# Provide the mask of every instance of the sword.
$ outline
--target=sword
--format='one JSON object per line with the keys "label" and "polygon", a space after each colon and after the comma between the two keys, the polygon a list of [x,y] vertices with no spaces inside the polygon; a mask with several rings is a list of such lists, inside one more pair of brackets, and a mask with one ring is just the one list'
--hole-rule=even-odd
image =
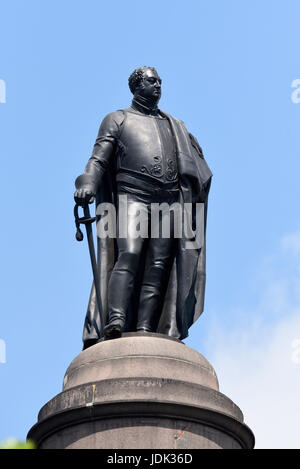
{"label": "sword", "polygon": [[100,284],[95,253],[94,242],[93,237],[92,224],[96,219],[96,217],[91,217],[89,207],[87,203],[83,208],[84,212],[84,217],[79,218],[78,212],[79,206],[77,203],[74,208],[74,213],[76,229],[76,241],[83,241],[84,236],[80,228],[81,223],[85,225],[89,249],[94,281],[96,296],[97,304],[99,312],[100,317],[101,329],[103,332],[104,324],[102,306],[100,290]]}

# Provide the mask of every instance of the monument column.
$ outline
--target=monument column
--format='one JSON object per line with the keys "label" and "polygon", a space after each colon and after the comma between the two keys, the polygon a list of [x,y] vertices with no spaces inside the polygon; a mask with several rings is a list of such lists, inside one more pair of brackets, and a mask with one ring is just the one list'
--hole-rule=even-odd
{"label": "monument column", "polygon": [[254,448],[254,436],[250,429],[245,425],[242,412],[231,400],[220,392],[217,377],[213,368],[201,354],[178,341],[159,334],[129,333],[118,339],[103,341],[83,351],[72,361],[65,374],[62,392],[49,401],[40,411],[37,424],[32,427],[27,436],[34,441],[39,449],[250,449]]}
{"label": "monument column", "polygon": [[[217,377],[213,368],[202,355],[168,334],[185,339],[189,329],[203,311],[206,273],[206,213],[212,175],[197,139],[190,133],[183,122],[158,108],[162,81],[154,67],[143,66],[134,70],[127,81],[133,98],[129,108],[110,113],[102,121],[92,154],[83,173],[76,179],[75,206],[76,239],[82,242],[83,236],[79,226],[85,224],[94,280],[86,315],[83,338],[86,349],[75,358],[66,371],[62,391],[41,409],[37,424],[30,430],[28,437],[34,440],[40,449],[54,448],[145,449],[189,449],[254,448],[254,437],[250,429],[245,425],[242,412],[231,400],[220,392]],[[104,220],[102,202],[113,202],[117,218],[127,211],[125,238],[122,234],[101,237],[97,230],[97,263],[92,233],[92,222]],[[175,217],[172,232],[165,234],[164,225],[172,220],[167,210],[152,218],[153,205],[161,204],[173,211],[175,202],[182,216]],[[141,231],[137,237],[137,218],[142,212],[147,232],[162,234],[149,237],[146,242]],[[96,217],[91,217],[87,205],[96,199]],[[117,198],[121,195],[129,196],[130,204],[125,209]],[[84,217],[79,217],[78,207],[83,207]],[[199,207],[202,216],[196,216]],[[178,227],[182,237],[178,240]]]}

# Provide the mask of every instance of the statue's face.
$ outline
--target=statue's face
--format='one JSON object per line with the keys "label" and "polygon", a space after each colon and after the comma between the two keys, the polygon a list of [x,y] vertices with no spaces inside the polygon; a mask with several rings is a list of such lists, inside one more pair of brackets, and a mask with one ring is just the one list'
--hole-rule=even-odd
{"label": "statue's face", "polygon": [[151,99],[158,101],[160,99],[161,95],[161,79],[156,72],[150,69],[148,69],[144,72],[144,76],[137,91],[139,95],[140,95],[146,98]]}

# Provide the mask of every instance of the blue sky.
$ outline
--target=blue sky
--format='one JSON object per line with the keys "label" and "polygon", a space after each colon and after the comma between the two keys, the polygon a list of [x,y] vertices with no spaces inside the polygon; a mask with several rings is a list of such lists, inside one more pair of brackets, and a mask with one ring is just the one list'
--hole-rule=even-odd
{"label": "blue sky", "polygon": [[[300,238],[299,201],[300,143],[299,134],[300,104],[292,101],[292,82],[299,77],[300,3],[296,0],[187,0],[141,1],[63,0],[11,0],[0,2],[0,83],[5,84],[0,95],[0,145],[2,186],[0,339],[6,344],[6,363],[0,363],[1,400],[0,441],[11,436],[24,439],[41,406],[61,390],[63,375],[69,363],[81,350],[81,334],[92,275],[86,245],[76,243],[74,235],[73,206],[74,180],[82,171],[90,154],[100,122],[108,112],[128,106],[131,97],[127,84],[128,75],[139,65],[155,65],[163,80],[162,109],[183,120],[201,144],[214,176],[209,205],[208,232],[207,289],[205,313],[193,327],[186,343],[205,355],[216,368],[222,391],[242,407],[247,422],[257,435],[257,447],[300,447],[296,421],[299,411],[300,362],[297,342],[300,338]],[[274,429],[279,424],[286,426],[285,435],[278,435]]]}

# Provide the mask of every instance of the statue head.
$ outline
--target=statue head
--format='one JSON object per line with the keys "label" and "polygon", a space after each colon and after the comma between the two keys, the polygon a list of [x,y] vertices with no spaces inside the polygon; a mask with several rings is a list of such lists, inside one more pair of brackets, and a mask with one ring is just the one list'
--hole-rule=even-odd
{"label": "statue head", "polygon": [[132,73],[129,78],[129,87],[134,96],[141,96],[146,99],[153,102],[157,103],[161,96],[161,83],[162,81],[154,67],[143,66],[136,69]]}

